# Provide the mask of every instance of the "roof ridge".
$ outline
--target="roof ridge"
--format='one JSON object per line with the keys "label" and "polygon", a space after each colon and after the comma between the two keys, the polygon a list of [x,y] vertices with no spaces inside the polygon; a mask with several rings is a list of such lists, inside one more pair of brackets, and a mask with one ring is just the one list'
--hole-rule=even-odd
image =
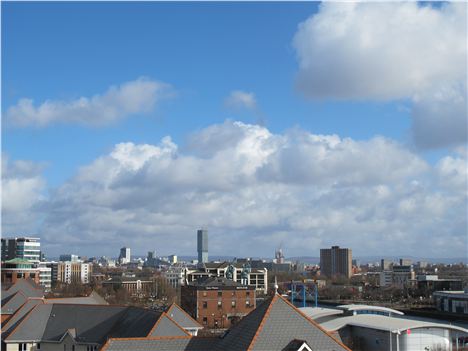
{"label": "roof ridge", "polygon": [[[22,310],[28,302],[38,300],[43,302],[41,303],[39,303],[34,306],[22,317],[21,321],[37,306],[41,304],[44,304],[44,301],[42,301],[42,298],[28,298],[28,300],[19,308],[17,310],[6,323],[2,325],[2,327],[0,331],[0,334],[3,334],[8,326],[8,324],[12,321],[16,314],[20,312],[20,310]],[[15,322],[17,323],[21,322],[19,321]],[[11,334],[10,332],[9,335]]]}
{"label": "roof ridge", "polygon": [[278,294],[275,294],[271,300],[269,305],[265,312],[259,325],[247,349],[247,351],[251,350],[255,343],[258,336],[263,328],[264,324],[265,324],[266,318],[270,313],[272,307],[274,303],[276,303]]}
{"label": "roof ridge", "polygon": [[309,317],[292,304],[286,299],[278,294],[277,296],[291,307],[293,308],[293,310],[304,318],[315,327],[322,331],[323,332],[334,341],[342,347],[349,351],[353,351],[349,348],[343,343],[339,341],[335,338],[319,324],[315,321]]}
{"label": "roof ridge", "polygon": [[[24,318],[18,323],[7,337],[8,340],[19,328],[33,313],[39,306],[45,306],[45,304],[39,304],[35,306],[34,306]],[[48,320],[50,318],[50,314],[52,311],[52,307],[49,312],[49,316]],[[42,334],[43,337],[43,334],[45,330],[44,330]]]}
{"label": "roof ridge", "polygon": [[181,326],[173,319],[168,315],[169,314],[164,313],[163,314],[161,317],[164,315],[166,317],[171,321],[178,327],[186,334],[189,336],[193,336]]}
{"label": "roof ridge", "polygon": [[191,320],[201,327],[202,328],[204,327],[189,314],[180,306],[177,303],[173,302],[167,311],[168,312],[173,308],[175,308],[179,310]]}

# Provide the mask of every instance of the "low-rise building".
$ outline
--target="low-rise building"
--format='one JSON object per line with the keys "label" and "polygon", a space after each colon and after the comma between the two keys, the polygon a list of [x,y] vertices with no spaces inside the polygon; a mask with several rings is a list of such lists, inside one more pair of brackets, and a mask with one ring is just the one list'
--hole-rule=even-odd
{"label": "low-rise building", "polygon": [[109,286],[117,289],[121,287],[125,289],[132,296],[150,296],[155,294],[157,288],[157,284],[155,280],[148,277],[128,277],[124,276],[118,277],[117,276],[101,282],[103,287]]}
{"label": "low-rise building", "polygon": [[244,285],[223,277],[212,277],[201,281],[191,283],[182,287],[181,294],[181,306],[185,310],[202,325],[209,328],[228,328],[235,324],[254,309],[256,305],[255,286]]}
{"label": "low-rise building", "polygon": [[433,293],[433,298],[437,309],[444,312],[456,314],[463,314],[468,315],[468,288],[460,291],[437,291]]}
{"label": "low-rise building", "polygon": [[[88,284],[90,282],[90,278],[92,271],[92,264],[88,263],[78,262],[60,262],[52,264],[52,271],[57,270],[56,276],[58,282],[62,282],[67,284],[71,284],[72,282],[76,282],[84,284]],[[55,276],[55,272],[53,272],[51,276]]]}
{"label": "low-rise building", "polygon": [[241,283],[244,278],[246,280],[245,284],[254,286],[258,294],[267,294],[268,290],[268,271],[266,268],[258,269],[251,267],[247,262],[247,264],[223,262],[221,263],[206,263],[197,269],[185,269],[185,283],[191,284],[189,283],[212,277],[227,277],[228,275],[232,275],[231,279],[236,282]]}
{"label": "low-rise building", "polygon": [[19,279],[30,279],[39,285],[40,281],[40,270],[37,264],[30,261],[18,258],[17,258],[2,262],[1,277],[2,284],[12,284],[16,283]]}
{"label": "low-rise building", "polygon": [[393,265],[391,270],[385,270],[380,273],[380,287],[388,287],[392,286],[400,288],[406,288],[412,286],[415,281],[415,273],[412,266],[409,265],[405,266],[397,265]]}
{"label": "low-rise building", "polygon": [[417,275],[417,287],[428,292],[439,291],[458,291],[462,290],[463,286],[462,280],[458,279],[439,279],[437,275]]}

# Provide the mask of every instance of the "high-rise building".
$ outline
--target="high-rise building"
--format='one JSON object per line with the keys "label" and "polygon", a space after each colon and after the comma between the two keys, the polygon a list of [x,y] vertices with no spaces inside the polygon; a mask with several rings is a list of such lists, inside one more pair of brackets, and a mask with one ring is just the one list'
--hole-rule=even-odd
{"label": "high-rise building", "polygon": [[325,276],[330,277],[340,275],[344,276],[348,278],[352,276],[352,250],[347,248],[341,248],[338,246],[332,246],[332,249],[320,249],[320,264],[321,274]]}
{"label": "high-rise building", "polygon": [[[69,284],[73,282],[79,282],[85,284],[89,283],[92,270],[92,265],[88,263],[76,262],[58,262],[56,265],[57,272],[56,275],[58,281]],[[54,276],[56,272],[52,272],[52,276]]]}
{"label": "high-rise building", "polygon": [[19,259],[26,260],[30,262],[40,262],[41,260],[40,239],[32,237],[17,237],[13,238],[1,238],[1,247],[2,261],[5,261],[15,259]]}
{"label": "high-rise building", "polygon": [[66,262],[77,262],[79,261],[79,257],[78,255],[70,254],[63,254],[59,256],[59,261]]}
{"label": "high-rise building", "polygon": [[121,265],[122,264],[130,263],[131,259],[131,255],[130,248],[124,247],[120,249],[119,261]]}
{"label": "high-rise building", "polygon": [[198,259],[198,263],[207,263],[208,261],[208,231],[205,229],[201,229],[197,231],[197,241]]}
{"label": "high-rise building", "polygon": [[381,271],[385,271],[390,270],[393,265],[393,262],[391,260],[385,259],[381,259],[381,266],[380,264]]}

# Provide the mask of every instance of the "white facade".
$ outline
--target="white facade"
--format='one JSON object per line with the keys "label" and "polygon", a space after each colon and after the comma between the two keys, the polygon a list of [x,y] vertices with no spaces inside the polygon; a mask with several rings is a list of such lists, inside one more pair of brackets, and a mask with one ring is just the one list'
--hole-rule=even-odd
{"label": "white facade", "polygon": [[40,285],[44,287],[46,291],[50,291],[51,290],[52,278],[52,269],[49,267],[47,267],[45,262],[41,262],[38,266],[39,274],[39,281]]}
{"label": "white facade", "polygon": [[119,262],[121,264],[126,264],[131,262],[131,252],[130,248],[126,247],[124,247],[120,249]]}
{"label": "white facade", "polygon": [[184,267],[172,266],[170,267],[169,267],[168,271],[164,272],[163,274],[167,281],[170,283],[173,288],[176,288],[184,284],[185,270],[187,269]]}

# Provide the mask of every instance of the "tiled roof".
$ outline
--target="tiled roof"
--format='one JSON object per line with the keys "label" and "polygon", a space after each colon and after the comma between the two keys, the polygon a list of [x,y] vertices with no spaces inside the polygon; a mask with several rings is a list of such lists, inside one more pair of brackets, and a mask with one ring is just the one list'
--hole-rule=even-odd
{"label": "tiled roof", "polygon": [[156,350],[161,351],[179,351],[183,350],[198,351],[213,351],[218,338],[212,338],[192,337],[194,338],[188,337],[166,337],[150,338],[128,339],[110,339],[103,348],[102,351],[127,351],[131,350],[146,351],[152,351]]}
{"label": "tiled roof", "polygon": [[1,309],[1,313],[2,315],[7,314],[13,314],[26,302],[28,298],[20,291],[17,291],[12,295],[5,299],[6,303],[2,304]]}
{"label": "tiled roof", "polygon": [[156,323],[151,331],[149,332],[148,337],[153,337],[176,336],[190,336],[190,334],[186,331],[173,320],[169,317],[168,317],[166,313],[163,313]]}
{"label": "tiled roof", "polygon": [[15,328],[17,324],[23,320],[23,319],[36,305],[44,303],[42,299],[34,298],[30,298],[25,304],[18,309],[15,313],[8,321],[5,325],[2,325],[2,337],[3,339],[10,334],[11,331]]}
{"label": "tiled roof", "polygon": [[2,307],[4,304],[4,300],[19,291],[20,291],[27,297],[44,297],[44,292],[42,288],[29,279],[19,279],[15,284],[7,286],[3,284],[1,293],[2,303]]}
{"label": "tiled roof", "polygon": [[4,341],[8,342],[32,340],[51,341],[59,341],[69,329],[76,329],[76,341],[84,343],[102,343],[109,337],[142,337],[147,335],[157,321],[161,314],[156,312],[134,307],[98,305],[58,304],[44,304],[36,306],[10,334]]}
{"label": "tiled roof", "polygon": [[304,315],[297,309],[279,295],[275,295],[274,297],[266,301],[255,310],[245,317],[227,333],[219,344],[217,350],[256,350],[260,351],[271,350],[282,350],[288,346],[292,340],[296,339],[305,341],[313,350],[328,351],[348,350],[345,346],[332,337],[317,324]]}
{"label": "tiled roof", "polygon": [[204,327],[200,324],[195,320],[186,312],[179,306],[176,304],[172,304],[166,312],[168,316],[174,320],[174,321],[185,329],[201,329]]}
{"label": "tiled roof", "polygon": [[190,285],[201,287],[239,287],[243,286],[243,285],[232,280],[224,277],[209,277],[209,278],[191,283]]}

